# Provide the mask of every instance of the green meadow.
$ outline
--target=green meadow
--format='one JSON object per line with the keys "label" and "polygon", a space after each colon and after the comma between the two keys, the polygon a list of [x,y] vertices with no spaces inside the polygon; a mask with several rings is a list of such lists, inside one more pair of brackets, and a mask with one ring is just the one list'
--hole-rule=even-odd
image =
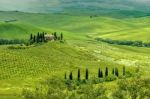
{"label": "green meadow", "polygon": [[[124,17],[116,18],[113,16],[99,15],[95,17],[90,18],[90,15],[80,15],[58,14],[46,14],[34,13],[12,12],[6,12],[0,11],[0,39],[9,39],[7,40],[20,39],[27,40],[30,38],[30,34],[37,34],[37,32],[45,32],[50,33],[57,32],[57,34],[63,33],[64,37],[64,43],[60,43],[59,41],[51,41],[47,43],[36,44],[36,46],[25,49],[11,49],[7,48],[11,45],[1,45],[0,48],[0,99],[25,99],[22,95],[22,90],[27,88],[28,89],[33,89],[46,79],[50,79],[54,77],[63,80],[65,72],[67,73],[67,79],[70,72],[72,70],[74,79],[77,79],[77,70],[80,69],[81,71],[81,78],[84,79],[85,69],[88,68],[89,72],[89,79],[92,79],[97,76],[98,69],[100,68],[104,71],[107,66],[110,70],[109,74],[111,74],[111,70],[116,67],[119,69],[120,76],[122,76],[122,69],[125,65],[127,71],[134,75],[139,68],[140,72],[140,76],[143,78],[149,78],[150,72],[150,49],[145,47],[138,47],[110,44],[99,42],[95,40],[96,37],[113,39],[114,40],[128,40],[137,41],[150,42],[150,19],[148,16],[138,17]],[[108,96],[113,92],[117,85],[117,82],[121,80],[120,79],[110,82],[104,82],[103,84],[109,89]],[[4,22],[8,20],[17,20],[13,22]],[[96,86],[101,85],[101,83],[94,85]],[[66,92],[66,88],[62,90]],[[99,99],[105,99],[104,97]],[[41,97],[36,99],[42,99]],[[72,97],[67,99],[73,99]],[[53,98],[47,98],[50,99],[55,99]],[[112,97],[109,99],[113,99]]]}

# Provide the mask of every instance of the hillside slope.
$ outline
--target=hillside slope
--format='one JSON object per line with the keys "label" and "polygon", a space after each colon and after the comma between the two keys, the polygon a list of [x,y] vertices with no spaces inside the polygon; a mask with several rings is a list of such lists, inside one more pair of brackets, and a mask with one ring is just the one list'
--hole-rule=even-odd
{"label": "hillside slope", "polygon": [[[62,32],[68,36],[75,38],[77,36],[76,40],[80,36],[78,35],[75,36],[74,34],[78,34],[86,36],[89,36],[93,38],[99,37],[103,38],[107,38],[123,40],[139,40],[148,42],[150,41],[149,37],[150,27],[150,23],[149,25],[150,20],[148,16],[147,17],[131,18],[117,18],[106,16],[93,16],[91,19],[90,16],[89,16],[84,15],[80,16],[75,16],[64,14],[34,14],[30,13],[14,12],[0,12],[0,16],[1,20],[0,25],[0,29],[1,33],[0,34],[0,38],[7,38],[11,39],[20,37],[26,39],[28,38],[30,33],[34,34],[38,32],[46,32],[50,33],[55,32]],[[8,22],[10,23],[3,22],[10,19],[14,19],[18,21],[14,22]]]}
{"label": "hillside slope", "polygon": [[[0,46],[0,98],[12,99],[13,96],[16,99],[21,99],[21,93],[23,88],[34,88],[39,82],[51,77],[55,76],[61,79],[64,79],[64,74],[66,71],[68,75],[72,70],[74,75],[77,75],[77,69],[80,68],[82,72],[81,74],[85,74],[85,69],[88,68],[90,73],[90,78],[96,75],[99,68],[105,70],[106,65],[110,69],[118,67],[120,74],[122,73],[122,66],[126,66],[128,71],[134,72],[137,67],[141,69],[142,76],[147,77],[149,76],[150,54],[150,49],[148,48],[141,47],[117,46],[95,41],[94,38],[99,37],[105,38],[133,40],[139,40],[146,41],[150,42],[149,37],[149,24],[150,20],[149,17],[131,18],[116,18],[109,16],[98,16],[90,18],[90,16],[82,15],[78,16],[77,14],[76,16],[65,14],[42,14],[15,12],[0,12],[0,39],[13,39],[17,38],[26,39],[30,36],[30,33],[45,32],[51,33],[56,32],[58,33],[63,32],[65,41],[64,43],[57,42],[51,42],[35,46],[28,49],[8,49],[8,46]],[[18,21],[7,23],[3,21],[14,19]],[[135,30],[135,35],[131,35],[130,32],[134,32]],[[137,36],[139,35],[142,36],[142,37]],[[114,85],[116,82],[113,82]],[[82,75],[83,79],[84,75]],[[144,35],[140,34],[143,33]]]}

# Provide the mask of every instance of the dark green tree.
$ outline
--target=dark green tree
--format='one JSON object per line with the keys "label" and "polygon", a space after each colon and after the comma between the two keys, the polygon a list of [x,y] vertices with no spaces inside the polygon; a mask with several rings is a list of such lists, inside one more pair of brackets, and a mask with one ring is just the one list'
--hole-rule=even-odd
{"label": "dark green tree", "polygon": [[115,74],[118,78],[119,75],[118,68],[115,68]]}
{"label": "dark green tree", "polygon": [[80,69],[78,69],[78,80],[79,82],[81,78],[80,75],[81,77],[80,73]]}
{"label": "dark green tree", "polygon": [[98,78],[101,78],[101,69],[99,67],[98,74]]}
{"label": "dark green tree", "polygon": [[34,40],[33,39],[33,35],[31,33],[30,35],[30,41]]}
{"label": "dark green tree", "polygon": [[125,76],[126,70],[124,65],[123,68],[123,76]]}
{"label": "dark green tree", "polygon": [[58,39],[57,34],[58,33],[54,32],[54,39],[57,40]]}
{"label": "dark green tree", "polygon": [[73,75],[71,71],[69,76],[70,80],[73,80]]}
{"label": "dark green tree", "polygon": [[108,75],[108,67],[106,67],[105,72],[105,77],[109,76]]}
{"label": "dark green tree", "polygon": [[40,39],[40,33],[38,31],[37,36],[37,43],[39,43]]}
{"label": "dark green tree", "polygon": [[40,42],[44,41],[43,40],[43,35],[44,34],[40,33]]}
{"label": "dark green tree", "polygon": [[115,75],[115,68],[113,68],[112,71],[112,75]]}
{"label": "dark green tree", "polygon": [[86,72],[85,79],[88,80],[89,74],[88,69],[86,69]]}
{"label": "dark green tree", "polygon": [[63,33],[61,33],[60,40],[63,40]]}

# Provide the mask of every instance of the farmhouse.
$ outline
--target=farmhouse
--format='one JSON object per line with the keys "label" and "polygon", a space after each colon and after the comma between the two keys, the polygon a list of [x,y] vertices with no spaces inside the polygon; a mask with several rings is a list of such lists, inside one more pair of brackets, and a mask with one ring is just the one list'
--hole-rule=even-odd
{"label": "farmhouse", "polygon": [[45,35],[45,40],[50,41],[54,40],[54,35],[48,34]]}

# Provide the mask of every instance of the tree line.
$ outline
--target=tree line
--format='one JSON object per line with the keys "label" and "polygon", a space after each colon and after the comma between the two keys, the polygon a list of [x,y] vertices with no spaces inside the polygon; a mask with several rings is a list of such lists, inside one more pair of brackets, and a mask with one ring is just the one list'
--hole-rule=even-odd
{"label": "tree line", "polygon": [[132,41],[122,40],[118,40],[106,39],[100,38],[96,38],[97,41],[100,41],[105,42],[111,44],[124,45],[132,46],[143,47],[150,47],[150,43],[148,43],[140,41]]}
{"label": "tree line", "polygon": [[[34,36],[31,32],[29,40],[17,39],[10,40],[8,39],[0,39],[0,45],[4,45],[19,44],[27,44],[27,45],[35,43],[46,42],[48,41],[45,36],[47,33],[43,32],[41,33],[39,32],[35,35]],[[63,33],[60,33],[60,35],[57,34],[57,32],[55,32],[51,34],[53,35],[51,36],[55,37],[53,38],[56,42],[56,40],[63,41],[64,40]]]}
{"label": "tree line", "polygon": [[0,45],[4,45],[15,44],[22,44],[27,42],[24,40],[16,39],[12,40],[4,39],[0,39]]}
{"label": "tree line", "polygon": [[[110,73],[109,74],[109,70],[107,66],[105,69],[105,72],[102,72],[104,71],[100,68],[98,69],[98,73],[97,77],[100,78],[108,77]],[[112,75],[117,76],[115,77],[119,77],[119,72],[118,68],[113,68],[111,74]],[[73,74],[73,72],[71,71],[68,78],[67,77],[67,73],[65,73],[64,79],[74,80],[72,79],[74,79]],[[89,72],[88,68],[86,68],[85,75],[85,80],[88,80],[89,78]],[[81,71],[82,70],[78,69],[77,78],[78,81],[82,80],[81,79]],[[125,65],[122,69],[122,75],[125,76],[126,74],[126,70]]]}

